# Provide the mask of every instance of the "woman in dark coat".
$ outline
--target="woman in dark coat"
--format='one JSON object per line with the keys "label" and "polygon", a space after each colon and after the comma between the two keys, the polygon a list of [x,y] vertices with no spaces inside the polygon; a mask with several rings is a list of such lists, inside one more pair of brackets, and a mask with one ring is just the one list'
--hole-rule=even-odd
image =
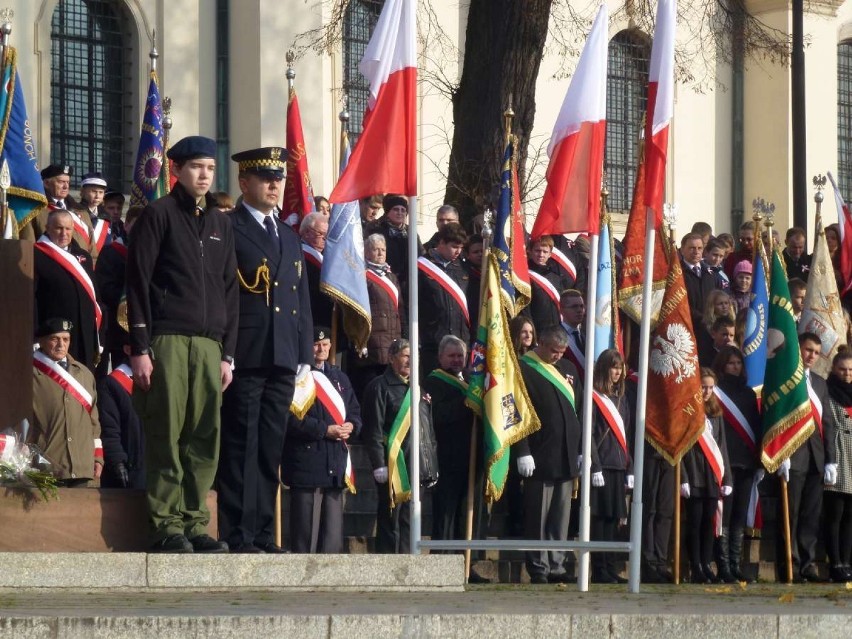
{"label": "woman in dark coat", "polygon": [[722,535],[718,537],[717,562],[720,572],[725,573],[726,567],[738,581],[752,581],[741,571],[741,557],[744,534],[753,488],[763,475],[759,459],[762,424],[755,392],[747,385],[742,353],[736,346],[728,346],[719,351],[714,361],[713,370],[718,379],[716,393],[722,407],[725,424],[725,435],[732,479],[732,493],[725,497]]}
{"label": "woman in dark coat", "polygon": [[716,376],[710,368],[701,368],[701,386],[706,418],[704,431],[699,440],[684,456],[681,463],[682,473],[681,495],[686,501],[688,550],[690,558],[692,583],[715,583],[721,580],[731,584],[736,581],[727,567],[720,564],[718,579],[710,565],[713,555],[718,501],[731,492],[731,475],[721,407],[715,395]]}
{"label": "woman in dark coat", "polygon": [[827,380],[830,400],[829,407],[836,425],[835,438],[837,473],[837,479],[835,485],[825,486],[824,505],[826,540],[826,548],[830,563],[830,575],[833,582],[847,582],[852,580],[852,568],[849,563],[852,558],[852,351],[837,353],[833,360],[832,371]]}
{"label": "woman in dark coat", "polygon": [[[591,505],[591,536],[597,541],[615,541],[619,520],[626,518],[626,488],[633,488],[632,461],[630,453],[630,411],[624,394],[626,374],[624,361],[620,353],[613,348],[602,352],[595,364],[593,376],[594,400],[593,440],[600,464],[600,471],[592,474]],[[593,583],[625,583],[628,581],[619,575],[615,565],[615,554],[602,553],[592,553],[593,569]]]}

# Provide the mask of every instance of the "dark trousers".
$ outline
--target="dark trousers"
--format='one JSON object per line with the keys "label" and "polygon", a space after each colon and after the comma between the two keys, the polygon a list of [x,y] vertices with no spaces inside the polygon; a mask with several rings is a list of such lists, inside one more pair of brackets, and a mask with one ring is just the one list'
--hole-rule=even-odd
{"label": "dark trousers", "polygon": [[674,481],[674,468],[663,459],[655,457],[646,445],[645,467],[643,481],[642,559],[648,565],[656,569],[667,569],[669,544],[673,519],[675,490]]}
{"label": "dark trousers", "polygon": [[705,497],[691,497],[685,501],[687,520],[687,543],[690,561],[694,565],[699,563],[708,565],[713,559],[713,553],[715,534],[714,517],[716,513],[718,501],[715,497]]}
{"label": "dark trousers", "polygon": [[432,514],[433,520],[432,539],[463,539],[465,531],[464,527],[466,507],[467,485],[468,478],[466,473],[441,473],[440,478],[433,491],[433,502]]}
{"label": "dark trousers", "polygon": [[852,495],[831,490],[824,490],[824,501],[826,548],[831,566],[849,565],[852,560]]}
{"label": "dark trousers", "polygon": [[[571,479],[548,481],[524,479],[524,505],[525,521],[524,532],[526,540],[552,540],[565,541],[568,537],[572,483]],[[540,575],[560,575],[566,572],[565,561],[566,551],[529,551],[525,553],[527,571],[531,576]]]}
{"label": "dark trousers", "polygon": [[[595,541],[615,541],[618,528],[618,519],[609,517],[601,517],[593,516],[591,521],[590,532],[591,538]],[[616,565],[617,553],[607,552],[595,552],[591,554],[591,559],[594,576],[599,578],[618,575],[619,571]]]}
{"label": "dark trousers", "polygon": [[291,549],[293,553],[315,553],[338,554],[343,552],[343,488],[294,488],[290,488],[290,527]]}
{"label": "dark trousers", "polygon": [[277,368],[265,370],[258,369],[236,370],[233,381],[223,397],[221,447],[217,478],[219,536],[231,545],[266,544],[274,541],[274,503],[279,482],[278,475],[290,406],[294,390],[294,372],[286,369]]}
{"label": "dark trousers", "polygon": [[[813,564],[815,560],[823,493],[823,474],[819,472],[800,472],[791,469],[788,485],[791,548],[794,575],[803,571]],[[778,545],[782,558],[784,553],[783,533],[779,533],[778,539],[783,541]],[[783,526],[783,517],[780,511],[780,499],[778,520]],[[786,562],[782,559],[778,563],[779,567],[784,566]]]}
{"label": "dark trousers", "polygon": [[410,502],[399,504],[391,511],[388,484],[377,484],[377,516],[375,546],[376,552],[382,554],[410,554],[410,521],[411,513]]}

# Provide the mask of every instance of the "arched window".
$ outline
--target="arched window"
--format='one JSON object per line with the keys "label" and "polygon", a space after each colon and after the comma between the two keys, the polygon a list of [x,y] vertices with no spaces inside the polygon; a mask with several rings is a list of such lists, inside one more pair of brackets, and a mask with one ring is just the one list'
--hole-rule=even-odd
{"label": "arched window", "polygon": [[343,90],[349,97],[349,133],[350,141],[353,145],[362,131],[363,116],[367,107],[369,95],[369,85],[359,71],[358,67],[377,22],[385,0],[352,0],[346,10],[343,27]]}
{"label": "arched window", "polygon": [[639,137],[645,111],[650,49],[647,39],[638,32],[624,30],[613,37],[608,46],[607,87],[607,125],[605,159],[605,168],[609,189],[608,210],[626,212],[630,209],[638,159]]}
{"label": "arched window", "polygon": [[120,3],[108,0],[59,0],[51,22],[51,162],[71,164],[75,172],[72,182],[77,185],[83,172],[102,171],[110,187],[129,191],[128,179],[132,172],[132,161],[126,152],[127,136],[129,129],[128,33],[127,22]]}
{"label": "arched window", "polygon": [[838,186],[848,202],[852,193],[852,40],[847,40],[838,44],[837,67],[838,90],[837,95],[837,107],[838,119],[837,126],[838,161],[837,172]]}

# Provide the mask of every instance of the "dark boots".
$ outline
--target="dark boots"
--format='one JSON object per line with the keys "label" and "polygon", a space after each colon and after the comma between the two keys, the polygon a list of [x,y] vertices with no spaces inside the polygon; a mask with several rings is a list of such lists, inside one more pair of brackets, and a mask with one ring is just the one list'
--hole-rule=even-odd
{"label": "dark boots", "polygon": [[748,583],[754,582],[744,574],[741,568],[741,558],[743,549],[744,533],[743,529],[731,531],[729,543],[729,556],[730,572],[737,581],[744,581]]}
{"label": "dark boots", "polygon": [[718,580],[725,583],[737,583],[736,577],[732,574],[731,569],[729,539],[727,535],[723,534],[715,539],[716,551],[716,561],[718,572]]}

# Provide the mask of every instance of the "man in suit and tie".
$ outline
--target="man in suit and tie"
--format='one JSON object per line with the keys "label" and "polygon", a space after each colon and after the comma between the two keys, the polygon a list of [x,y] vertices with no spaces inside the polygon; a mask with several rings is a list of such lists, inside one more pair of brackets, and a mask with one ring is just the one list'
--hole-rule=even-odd
{"label": "man in suit and tie", "polygon": [[313,360],[312,319],[307,277],[298,235],[275,217],[286,166],[287,150],[280,147],[265,147],[235,154],[231,158],[238,163],[242,203],[228,216],[232,223],[240,289],[239,327],[234,359],[234,380],[223,396],[221,446],[217,483],[220,539],[227,542],[233,553],[281,553],[274,539],[274,504],[287,421],[297,373],[301,370],[307,373]]}
{"label": "man in suit and tie", "polygon": [[695,233],[688,233],[682,238],[680,250],[684,280],[692,318],[693,329],[701,324],[703,317],[703,312],[706,296],[716,288],[716,277],[702,263],[704,244],[701,236]]}
{"label": "man in suit and tie", "polygon": [[[819,534],[824,485],[834,485],[837,481],[837,471],[835,437],[836,428],[829,404],[827,381],[810,369],[820,356],[822,346],[820,337],[810,331],[799,334],[800,350],[814,422],[814,429],[810,436],[782,463],[777,472],[788,484],[791,550],[794,578],[797,582],[821,582],[814,563],[817,558],[816,546]],[[780,571],[786,564],[780,553],[777,565]],[[780,515],[777,521],[784,522]],[[778,544],[779,551],[784,544]]]}

